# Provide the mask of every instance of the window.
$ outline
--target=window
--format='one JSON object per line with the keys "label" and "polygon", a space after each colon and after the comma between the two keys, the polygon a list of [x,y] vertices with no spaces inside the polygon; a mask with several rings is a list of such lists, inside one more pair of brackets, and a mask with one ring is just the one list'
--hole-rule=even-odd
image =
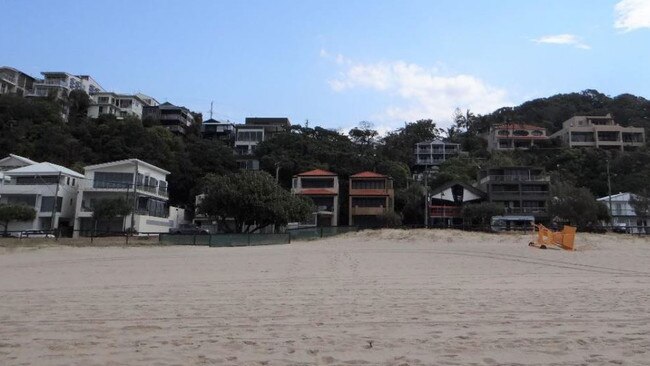
{"label": "window", "polygon": [[[40,212],[51,212],[54,208],[54,197],[52,196],[43,196],[41,202]],[[62,197],[57,197],[57,201],[56,212],[61,212],[62,201]]]}
{"label": "window", "polygon": [[381,179],[377,179],[379,180],[353,180],[352,183],[352,189],[385,189],[385,180]]}
{"label": "window", "polygon": [[70,177],[66,177],[66,185],[70,185]]}
{"label": "window", "polygon": [[498,130],[497,133],[499,136],[507,136],[509,135],[509,131],[507,130]]}
{"label": "window", "polygon": [[263,132],[261,131],[239,131],[237,134],[237,141],[259,142],[263,140]]}
{"label": "window", "polygon": [[535,130],[530,133],[534,136],[542,136],[544,135],[543,131],[539,130]]}
{"label": "window", "polygon": [[58,183],[58,176],[26,176],[24,177],[16,177],[16,185],[49,185]]}
{"label": "window", "polygon": [[302,187],[305,188],[332,188],[334,185],[334,179],[330,178],[326,178],[310,179],[302,178]]}
{"label": "window", "polygon": [[513,135],[516,136],[528,136],[529,134],[529,132],[525,130],[515,130],[514,132],[513,130]]}
{"label": "window", "polygon": [[106,188],[127,189],[131,187],[133,180],[133,173],[116,173],[100,172],[96,172],[94,176],[93,187],[96,188]]}

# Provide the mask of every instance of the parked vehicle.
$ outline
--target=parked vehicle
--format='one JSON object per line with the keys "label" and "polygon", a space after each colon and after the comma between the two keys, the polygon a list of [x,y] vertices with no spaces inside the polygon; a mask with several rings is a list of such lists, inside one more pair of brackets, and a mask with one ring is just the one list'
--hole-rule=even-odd
{"label": "parked vehicle", "polygon": [[192,224],[180,224],[179,227],[175,228],[170,228],[169,231],[170,234],[196,235],[205,235],[209,234],[209,230],[205,229],[202,229],[202,228]]}
{"label": "parked vehicle", "polygon": [[626,224],[625,223],[622,223],[620,224],[615,225],[612,227],[612,231],[616,233],[629,233],[629,229],[628,229]]}
{"label": "parked vehicle", "polygon": [[51,233],[41,230],[28,230],[20,233],[20,237],[23,238],[55,238],[55,235]]}

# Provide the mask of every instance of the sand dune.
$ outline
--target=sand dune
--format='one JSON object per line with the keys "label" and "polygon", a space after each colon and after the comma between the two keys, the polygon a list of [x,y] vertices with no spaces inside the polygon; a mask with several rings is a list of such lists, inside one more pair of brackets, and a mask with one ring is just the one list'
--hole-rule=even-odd
{"label": "sand dune", "polygon": [[629,236],[579,234],[577,252],[528,248],[528,235],[499,235],[432,230],[386,230],[351,234],[326,240],[265,247],[220,248],[194,247],[62,247],[0,249],[0,365],[457,365],[650,365],[650,239]]}

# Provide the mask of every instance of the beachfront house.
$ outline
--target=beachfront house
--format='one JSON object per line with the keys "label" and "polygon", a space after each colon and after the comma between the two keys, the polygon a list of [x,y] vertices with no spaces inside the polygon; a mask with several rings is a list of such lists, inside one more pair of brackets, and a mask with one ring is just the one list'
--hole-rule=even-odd
{"label": "beachfront house", "polygon": [[28,164],[23,166],[3,172],[4,178],[0,180],[0,204],[22,204],[33,208],[37,215],[32,221],[24,222],[10,222],[8,231],[39,230],[49,230],[60,229],[63,235],[70,235],[73,224],[78,187],[83,179],[83,175],[72,170],[49,162],[36,163],[26,158],[10,155],[9,159],[3,159],[4,164]]}
{"label": "beachfront house", "polygon": [[349,223],[351,226],[370,227],[376,227],[381,225],[381,216],[393,210],[394,206],[394,197],[393,182],[391,178],[385,175],[368,171],[350,175],[349,184]]}
{"label": "beachfront house", "polygon": [[478,203],[486,199],[487,196],[485,192],[477,188],[462,182],[452,181],[436,188],[431,191],[428,196],[429,220],[429,225],[433,227],[457,227],[463,225],[462,208],[464,205]]}
{"label": "beachfront house", "polygon": [[606,205],[611,217],[610,225],[615,229],[631,233],[645,233],[648,229],[648,219],[638,215],[631,203],[632,197],[640,198],[639,196],[625,192],[599,198],[596,200]]}
{"label": "beachfront house", "polygon": [[546,205],[550,195],[549,191],[550,183],[550,178],[542,168],[529,167],[524,166],[489,168],[480,170],[478,174],[478,188],[487,193],[488,201],[503,205],[506,215],[522,215],[528,217],[532,216],[538,221],[547,219],[548,214]]}
{"label": "beachfront house", "polygon": [[235,132],[236,130],[234,145],[236,160],[240,169],[247,170],[260,170],[259,161],[256,156],[256,149],[258,144],[270,138],[275,134],[288,130],[291,125],[289,119],[284,117],[247,117],[244,124],[235,125]]}
{"label": "beachfront house", "polygon": [[[168,204],[168,188],[166,177],[170,172],[138,159],[127,159],[84,167],[84,179],[79,188],[76,210],[76,217],[74,225],[76,235],[89,235],[92,230],[119,232],[130,230],[140,233],[155,233],[168,232],[170,228],[177,227],[179,221],[184,220],[184,213],[176,209],[170,211]],[[93,207],[96,202],[103,199],[124,198],[132,208],[132,212],[128,215],[98,222],[96,228],[93,216]]]}
{"label": "beachfront house", "polygon": [[306,226],[338,226],[339,204],[339,182],[337,174],[321,169],[317,169],[298,174],[293,177],[293,182],[291,190],[293,194],[310,198],[313,202],[315,207],[311,221],[302,224]]}

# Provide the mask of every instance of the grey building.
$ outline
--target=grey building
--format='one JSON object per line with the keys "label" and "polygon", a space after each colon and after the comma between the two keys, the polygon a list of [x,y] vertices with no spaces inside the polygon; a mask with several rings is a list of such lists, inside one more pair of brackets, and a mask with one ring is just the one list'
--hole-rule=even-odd
{"label": "grey building", "polygon": [[175,133],[181,134],[185,134],[187,129],[194,123],[194,118],[189,109],[181,106],[176,106],[168,102],[166,102],[156,106],[143,106],[142,119],[152,119],[156,121],[166,128]]}
{"label": "grey building", "polygon": [[234,141],[235,135],[235,125],[227,121],[221,121],[210,118],[202,123],[201,128],[201,133],[203,138],[210,139],[217,139],[222,141],[231,146]]}
{"label": "grey building", "polygon": [[415,166],[416,170],[428,170],[430,167],[439,165],[448,159],[458,156],[460,153],[460,144],[452,143],[448,143],[441,140],[432,140],[434,141],[429,141],[417,143],[414,151],[415,159]]}
{"label": "grey building", "polygon": [[534,216],[536,220],[543,220],[548,217],[547,208],[547,202],[550,196],[550,178],[543,169],[539,168],[521,166],[523,167],[511,167],[489,168],[480,170],[478,176],[478,185],[481,190],[487,193],[487,197],[488,201],[504,205],[507,215],[521,215]]}
{"label": "grey building", "polygon": [[553,138],[559,138],[564,145],[571,148],[578,147],[590,147],[603,149],[626,150],[631,150],[639,148],[645,145],[645,132],[644,128],[638,127],[624,127],[617,124],[610,114],[603,116],[575,116],[562,123],[564,128],[550,136]]}
{"label": "grey building", "polygon": [[240,169],[251,170],[259,170],[259,162],[255,155],[256,148],[259,143],[268,139],[274,135],[281,132],[287,131],[291,125],[288,118],[264,117],[250,117],[245,119],[245,124],[235,125],[235,129],[236,133],[234,145],[236,158]]}
{"label": "grey building", "polygon": [[10,67],[4,66],[0,68],[0,94],[14,94],[20,96],[24,96],[32,89],[35,78],[21,71]]}

